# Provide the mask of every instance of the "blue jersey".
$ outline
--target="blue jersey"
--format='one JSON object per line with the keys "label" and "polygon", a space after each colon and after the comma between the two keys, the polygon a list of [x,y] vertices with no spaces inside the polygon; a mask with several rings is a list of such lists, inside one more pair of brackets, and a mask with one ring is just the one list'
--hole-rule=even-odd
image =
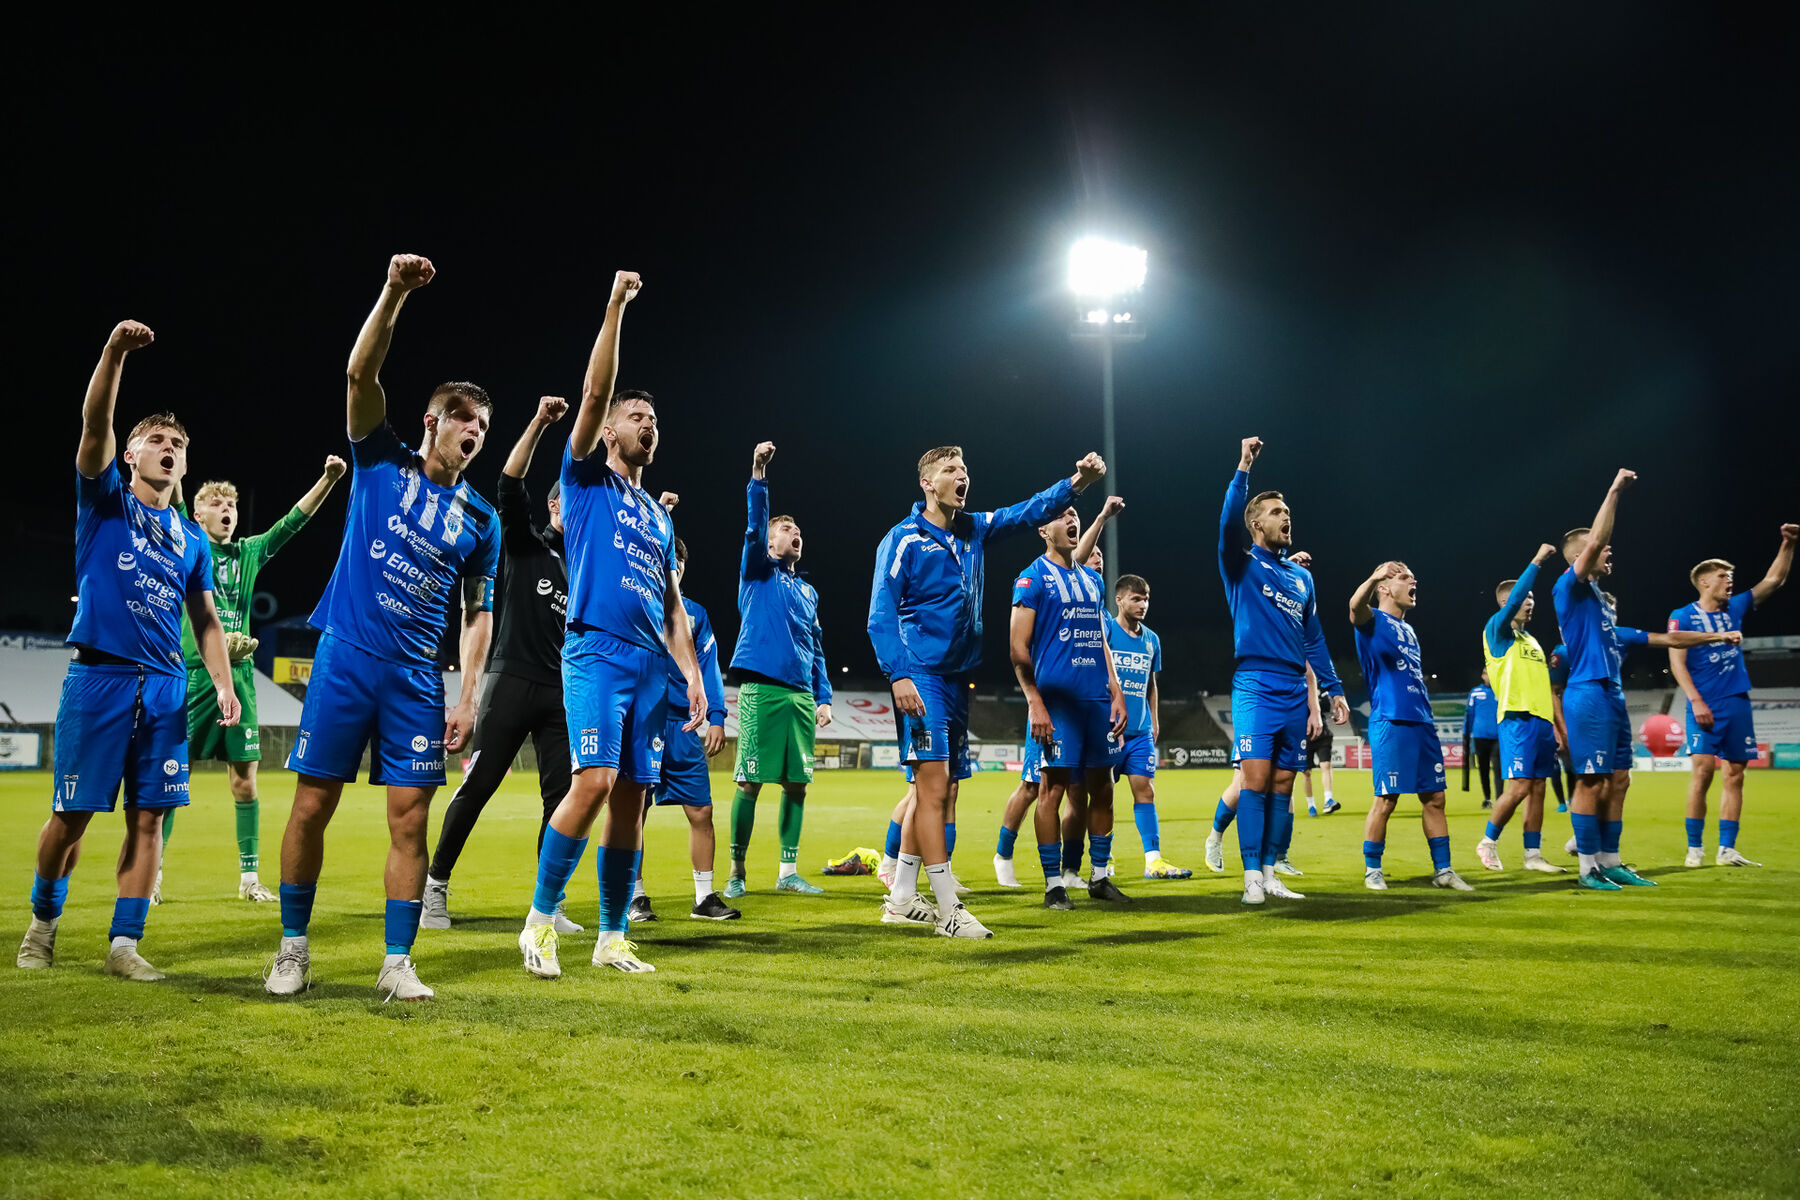
{"label": "blue jersey", "polygon": [[480,610],[490,611],[500,548],[499,524],[494,509],[462,480],[452,487],[440,487],[425,476],[420,457],[405,445],[386,421],[352,445],[353,470],[343,538],[337,564],[310,621],[313,626],[376,657],[391,662],[432,668],[460,580],[473,580],[480,586]]}
{"label": "blue jersey", "polygon": [[[717,642],[705,610],[694,600],[684,597],[682,602],[690,620],[697,657],[707,702],[707,723],[723,727],[727,712],[721,675],[718,663]],[[667,657],[669,718],[685,723],[688,718],[687,680],[672,655]]]}
{"label": "blue jersey", "polygon": [[[1730,697],[1747,694],[1752,688],[1740,646],[1726,644],[1711,644],[1688,648],[1686,665],[1694,686],[1710,708]],[[1668,620],[1668,631],[1725,632],[1742,629],[1744,620],[1755,604],[1753,592],[1741,592],[1731,596],[1726,607],[1720,611],[1707,611],[1692,603],[1673,611]]]}
{"label": "blue jersey", "polygon": [[1371,697],[1371,719],[1432,723],[1434,719],[1422,670],[1421,650],[1415,633],[1409,623],[1376,609],[1369,625],[1354,627],[1357,654]]}
{"label": "blue jersey", "polygon": [[1107,627],[1109,647],[1124,696],[1127,712],[1126,736],[1150,733],[1153,724],[1149,704],[1149,690],[1162,666],[1160,639],[1147,625],[1140,625],[1140,633],[1135,637],[1127,632],[1119,621],[1109,614]]}
{"label": "blue jersey", "polygon": [[1329,655],[1317,612],[1313,578],[1309,571],[1252,544],[1242,518],[1248,499],[1248,473],[1239,470],[1228,487],[1221,515],[1218,549],[1220,570],[1234,626],[1234,650],[1238,671],[1300,677],[1310,661],[1322,692],[1329,697],[1344,694]]}
{"label": "blue jersey", "polygon": [[674,563],[672,518],[654,498],[608,465],[598,446],[595,452],[577,461],[565,447],[561,470],[561,502],[569,580],[568,629],[597,631],[660,654],[666,653],[665,602],[669,571]]}
{"label": "blue jersey", "polygon": [[1549,659],[1548,668],[1551,685],[1554,690],[1560,690],[1567,686],[1569,679],[1568,651],[1565,645],[1559,643],[1552,651]]}
{"label": "blue jersey", "polygon": [[125,484],[115,463],[110,462],[91,480],[77,473],[76,567],[77,594],[75,619],[66,641],[118,656],[162,673],[184,673],[181,643],[182,615],[186,599],[213,590],[212,560],[207,538],[202,529],[172,506],[157,510],[137,499]]}
{"label": "blue jersey", "polygon": [[1014,581],[1013,605],[1031,609],[1036,615],[1031,646],[1034,673],[1038,689],[1047,696],[1100,701],[1110,696],[1105,627],[1107,619],[1095,575],[1084,567],[1064,568],[1041,555]]}
{"label": "blue jersey", "polygon": [[769,494],[767,480],[751,479],[747,494],[748,522],[741,559],[738,598],[740,622],[731,668],[751,672],[764,678],[812,694],[816,705],[830,705],[832,694],[824,653],[816,590],[791,567],[768,553]]}
{"label": "blue jersey", "polygon": [[981,662],[982,606],[985,542],[994,535],[1039,526],[1074,503],[1075,489],[1066,478],[1022,503],[991,512],[955,514],[950,529],[941,529],[924,518],[924,503],[915,504],[911,515],[888,532],[877,549],[867,629],[879,665],[891,682],[918,674],[957,675],[973,670]]}
{"label": "blue jersey", "polygon": [[1567,683],[1604,681],[1619,685],[1621,656],[1614,630],[1614,613],[1605,601],[1597,582],[1580,579],[1571,567],[1557,579],[1553,591],[1556,614],[1563,636],[1568,667]]}
{"label": "blue jersey", "polygon": [[1467,698],[1463,734],[1464,738],[1485,739],[1498,739],[1497,698],[1492,689],[1485,683],[1471,690]]}

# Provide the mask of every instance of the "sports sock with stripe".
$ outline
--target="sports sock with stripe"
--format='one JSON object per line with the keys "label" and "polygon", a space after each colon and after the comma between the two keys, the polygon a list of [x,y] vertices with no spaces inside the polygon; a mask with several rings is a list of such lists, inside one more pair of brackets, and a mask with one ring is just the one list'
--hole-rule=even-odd
{"label": "sports sock with stripe", "polygon": [[256,873],[259,869],[259,800],[253,797],[247,800],[236,802],[235,809],[236,838],[239,850],[240,874]]}
{"label": "sports sock with stripe", "polygon": [[316,895],[317,884],[292,884],[284,881],[279,886],[279,905],[284,937],[306,937]]}
{"label": "sports sock with stripe", "polygon": [[1697,818],[1689,817],[1684,819],[1684,824],[1688,848],[1699,849],[1703,847],[1705,824],[1705,817]]}
{"label": "sports sock with stripe", "polygon": [[108,934],[109,939],[126,937],[134,942],[142,939],[150,906],[149,897],[118,897],[115,902],[115,908]]}
{"label": "sports sock with stripe", "polygon": [[527,924],[546,924],[552,921],[554,912],[566,891],[567,883],[573,875],[588,842],[587,838],[573,839],[552,827],[546,827],[539,857],[538,876],[531,911],[527,919]]}
{"label": "sports sock with stripe", "polygon": [[1724,849],[1735,849],[1735,844],[1739,829],[1739,821],[1722,819],[1718,822],[1719,838],[1719,846]]}
{"label": "sports sock with stripe", "polygon": [[999,834],[996,853],[999,857],[1010,860],[1013,855],[1019,831],[1007,828],[1003,825]]}
{"label": "sports sock with stripe", "polygon": [[53,921],[60,918],[66,901],[69,881],[67,876],[57,879],[47,879],[34,873],[31,895],[31,904],[34,916],[43,921]]}
{"label": "sports sock with stripe", "polygon": [[1040,861],[1045,877],[1046,890],[1060,885],[1062,874],[1062,849],[1060,843],[1040,843],[1038,847]]}
{"label": "sports sock with stripe", "polygon": [[1451,863],[1450,838],[1446,835],[1439,837],[1428,837],[1428,847],[1434,871],[1442,871],[1450,869]]}
{"label": "sports sock with stripe", "polygon": [[735,870],[745,861],[754,826],[756,799],[740,786],[734,793],[730,821],[730,854]]}
{"label": "sports sock with stripe", "polygon": [[408,955],[416,939],[422,913],[422,903],[418,901],[408,901],[389,898],[386,902],[384,912],[384,933],[386,944],[386,953],[392,955]]}
{"label": "sports sock with stripe", "polygon": [[1213,823],[1213,831],[1223,834],[1231,826],[1237,815],[1236,811],[1221,798],[1217,803]]}
{"label": "sports sock with stripe", "polygon": [[804,816],[804,793],[797,796],[784,789],[778,807],[778,832],[780,851],[780,867],[779,874],[782,878],[797,872],[798,847]]}

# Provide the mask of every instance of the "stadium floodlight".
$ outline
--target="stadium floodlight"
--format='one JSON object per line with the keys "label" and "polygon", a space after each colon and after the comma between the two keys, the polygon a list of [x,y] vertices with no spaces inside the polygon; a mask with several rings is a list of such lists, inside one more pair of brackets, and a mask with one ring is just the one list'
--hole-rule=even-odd
{"label": "stadium floodlight", "polygon": [[1085,237],[1076,242],[1070,250],[1068,278],[1069,287],[1078,297],[1111,298],[1129,294],[1143,287],[1147,268],[1147,250],[1095,237]]}

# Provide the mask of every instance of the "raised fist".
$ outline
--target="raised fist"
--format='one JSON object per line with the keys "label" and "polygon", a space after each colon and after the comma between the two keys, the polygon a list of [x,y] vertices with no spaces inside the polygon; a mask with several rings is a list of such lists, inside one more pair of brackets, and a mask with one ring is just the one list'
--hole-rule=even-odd
{"label": "raised fist", "polygon": [[326,478],[334,482],[343,476],[347,468],[344,459],[331,454],[324,462],[323,473]]}
{"label": "raised fist", "polygon": [[753,468],[760,470],[766,468],[776,449],[774,443],[765,441],[758,444],[753,453]]}
{"label": "raised fist", "polygon": [[1637,477],[1634,471],[1627,469],[1619,469],[1612,486],[1614,490],[1622,491],[1630,487],[1635,481]]}
{"label": "raised fist", "polygon": [[1302,551],[1288,553],[1287,557],[1289,562],[1304,569],[1310,569],[1313,561],[1310,552]]}
{"label": "raised fist", "polygon": [[1548,561],[1555,555],[1556,551],[1554,547],[1549,544],[1541,544],[1533,560],[1536,564],[1541,565]]}
{"label": "raised fist", "polygon": [[108,346],[127,352],[142,348],[152,343],[155,335],[145,324],[132,320],[124,320],[116,326],[109,337]]}
{"label": "raised fist", "polygon": [[635,272],[621,270],[616,273],[611,292],[609,303],[623,305],[630,302],[642,288],[643,282],[639,274]]}
{"label": "raised fist", "polygon": [[1076,463],[1076,489],[1081,490],[1104,477],[1106,470],[1105,462],[1097,452],[1090,452]]}
{"label": "raised fist", "polygon": [[1800,524],[1787,523],[1781,526],[1781,538],[1786,543],[1793,543],[1800,539]]}
{"label": "raised fist", "polygon": [[1240,463],[1246,465],[1253,464],[1264,448],[1262,439],[1253,436],[1242,440],[1241,447]]}
{"label": "raised fist", "polygon": [[546,396],[540,399],[535,417],[536,422],[545,425],[549,425],[562,418],[568,411],[568,402],[564,397]]}
{"label": "raised fist", "polygon": [[1124,499],[1116,495],[1107,497],[1100,515],[1101,519],[1108,520],[1118,515],[1126,506]]}
{"label": "raised fist", "polygon": [[436,273],[430,260],[422,256],[410,254],[396,254],[390,261],[388,272],[388,284],[404,292],[409,292],[430,283]]}
{"label": "raised fist", "polygon": [[680,498],[678,494],[671,491],[663,491],[658,499],[658,503],[668,512],[672,512],[679,502]]}

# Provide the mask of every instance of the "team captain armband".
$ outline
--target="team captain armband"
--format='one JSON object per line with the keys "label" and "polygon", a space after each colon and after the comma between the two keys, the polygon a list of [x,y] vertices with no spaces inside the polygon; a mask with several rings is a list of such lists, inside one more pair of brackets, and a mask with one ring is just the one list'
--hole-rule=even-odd
{"label": "team captain armband", "polygon": [[465,612],[489,612],[493,611],[494,595],[494,577],[465,577],[463,584],[463,607]]}

